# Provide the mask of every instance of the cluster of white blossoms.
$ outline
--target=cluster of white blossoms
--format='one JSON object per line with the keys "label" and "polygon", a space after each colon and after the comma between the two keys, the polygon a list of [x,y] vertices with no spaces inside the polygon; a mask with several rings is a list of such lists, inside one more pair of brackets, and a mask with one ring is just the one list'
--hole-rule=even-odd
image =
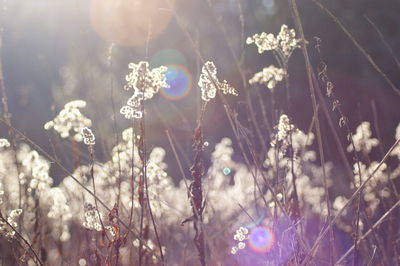
{"label": "cluster of white blossoms", "polygon": [[50,188],[53,183],[53,179],[49,175],[50,166],[50,162],[48,161],[36,151],[31,149],[27,144],[22,144],[17,153],[18,160],[21,164],[21,171],[19,177],[21,184],[27,184],[27,191],[30,192],[36,191],[36,192],[43,192]]}
{"label": "cluster of white blossoms", "polygon": [[[367,204],[370,211],[374,212],[378,206],[382,198],[387,198],[391,195],[389,190],[387,186],[389,181],[389,176],[386,172],[387,166],[384,162],[375,173],[371,179],[364,187],[363,192],[363,198]],[[361,182],[364,182],[375,170],[380,163],[376,161],[372,161],[368,166],[360,162],[361,174]],[[360,186],[360,178],[359,176],[358,165],[354,163],[354,182],[357,188]],[[350,187],[354,189],[353,185]]]}
{"label": "cluster of white blossoms", "polygon": [[[66,211],[68,202],[64,201],[64,206],[59,198],[63,196],[58,188],[52,187],[53,181],[49,173],[50,169],[50,163],[36,151],[31,149],[27,144],[22,143],[17,146],[17,154],[15,155],[12,149],[6,149],[0,153],[0,194],[0,198],[6,199],[1,205],[1,211],[3,214],[19,208],[19,199],[23,209],[24,215],[18,225],[23,228],[22,233],[32,232],[36,219],[40,219],[40,223],[46,224],[48,227],[46,232],[55,239],[65,241],[69,239],[69,226],[67,222],[71,218],[71,213]],[[20,211],[12,212],[11,218],[20,212]],[[19,189],[20,184],[23,190]],[[39,207],[41,211],[37,211]],[[56,212],[59,215],[55,216]]]}
{"label": "cluster of white blossoms", "polygon": [[0,205],[4,204],[3,203],[3,196],[5,193],[3,187],[3,185],[0,181]]}
{"label": "cluster of white blossoms", "polygon": [[82,100],[73,100],[75,101],[68,102],[56,117],[52,120],[46,123],[44,126],[45,129],[48,130],[52,128],[59,133],[62,138],[66,138],[72,136],[75,141],[81,142],[82,140],[81,132],[82,128],[86,127],[90,127],[92,124],[91,120],[85,116],[81,113],[80,109],[86,107],[86,102]]}
{"label": "cluster of white blossoms", "polygon": [[92,131],[92,130],[87,127],[83,127],[85,128],[82,128],[81,133],[83,140],[84,144],[87,145],[94,145],[95,143],[95,137]]}
{"label": "cluster of white blossoms", "polygon": [[283,80],[284,76],[286,75],[286,71],[284,69],[275,67],[274,65],[270,65],[270,66],[263,68],[262,72],[257,72],[249,81],[250,84],[256,84],[256,83],[260,84],[265,85],[268,89],[273,90],[278,82]]}
{"label": "cluster of white blossoms", "polygon": [[151,99],[161,88],[165,88],[169,87],[166,81],[165,71],[166,72],[168,67],[162,66],[157,68],[149,69],[149,63],[141,60],[138,64],[130,63],[128,67],[131,71],[126,77],[127,85],[123,88],[126,90],[133,89],[133,95],[128,99],[127,104],[120,109],[120,113],[125,116],[126,119],[130,119],[134,118],[138,119],[142,117],[142,104],[144,100]]}
{"label": "cluster of white blossoms", "polygon": [[207,61],[202,68],[202,72],[199,79],[198,85],[201,89],[202,96],[202,100],[207,102],[211,99],[215,98],[216,94],[218,89],[224,94],[230,94],[235,96],[239,96],[237,90],[228,84],[226,80],[224,80],[221,82],[216,78],[217,70],[213,62]]}
{"label": "cluster of white blossoms", "polygon": [[280,153],[285,153],[287,148],[290,144],[290,137],[289,139],[290,134],[294,133],[296,130],[293,124],[290,123],[290,120],[288,116],[284,114],[283,113],[280,117],[278,125],[275,127],[277,131],[272,141],[271,142],[271,147],[275,147],[278,145]]}
{"label": "cluster of white blossoms", "polygon": [[[263,164],[266,170],[266,176],[272,180],[278,175],[278,180],[282,180],[284,185],[276,187],[277,196],[279,200],[285,200],[292,197],[295,184],[300,209],[303,214],[309,209],[314,213],[322,215],[326,215],[326,209],[324,203],[325,191],[322,185],[322,170],[321,166],[315,164],[316,156],[315,152],[309,149],[313,142],[315,135],[311,132],[306,134],[292,124],[287,116],[288,115],[282,114],[276,128],[276,134],[271,144],[271,148],[267,152],[265,160]],[[276,207],[275,203],[272,199],[269,192],[266,197],[270,202],[270,207]],[[332,166],[331,165],[327,162],[324,167],[328,176]],[[290,147],[292,152],[289,157],[285,152]],[[294,184],[294,178],[293,173],[295,176],[296,183]]]}
{"label": "cluster of white blossoms", "polygon": [[[339,212],[342,208],[343,209],[346,204],[347,204],[348,200],[345,196],[337,196],[334,201],[332,205],[333,210],[335,214]],[[341,215],[345,215],[347,212],[346,208]]]}
{"label": "cluster of white blossoms", "polygon": [[[205,209],[204,217],[205,223],[213,223],[214,225],[219,222],[211,218],[214,217],[218,217],[220,221],[227,221],[231,220],[233,216],[237,215],[238,205],[239,203],[243,206],[251,206],[255,201],[262,205],[261,198],[256,199],[252,196],[254,192],[254,181],[252,177],[252,169],[249,169],[244,163],[233,160],[234,152],[232,145],[232,140],[226,137],[216,144],[214,150],[211,155],[211,164],[207,172],[207,176],[204,180],[203,186],[208,208]],[[221,200],[221,191],[223,191],[224,200]],[[221,228],[227,224],[220,224]]]}
{"label": "cluster of white blossoms", "polygon": [[102,214],[97,211],[96,208],[96,207],[89,203],[85,203],[84,208],[84,216],[85,220],[82,225],[86,228],[92,230],[101,231],[102,229],[101,223],[100,222],[99,215],[101,216]]}
{"label": "cluster of white blossoms", "polygon": [[0,148],[5,148],[10,147],[10,144],[8,140],[3,138],[0,138]]}
{"label": "cluster of white blossoms", "polygon": [[251,37],[248,37],[246,41],[247,44],[252,44],[252,43],[256,44],[258,48],[258,52],[261,54],[265,51],[275,51],[282,56],[288,59],[292,53],[294,49],[300,47],[300,39],[296,39],[296,34],[294,29],[289,29],[287,25],[281,25],[281,30],[277,36],[273,36],[275,34],[262,32],[261,34],[256,34]]}
{"label": "cluster of white blossoms", "polygon": [[258,47],[258,51],[260,54],[266,51],[273,51],[280,66],[285,68],[279,68],[272,65],[266,67],[261,71],[255,74],[249,81],[250,84],[260,83],[266,86],[271,90],[273,90],[278,82],[283,80],[283,79],[287,74],[287,67],[289,59],[295,49],[300,47],[300,41],[302,40],[296,38],[296,34],[294,29],[289,29],[287,25],[281,25],[281,30],[277,36],[271,33],[267,33],[263,32],[260,34],[255,34],[251,37],[248,37],[246,41],[247,44],[254,44]]}
{"label": "cluster of white blossoms", "polygon": [[[354,144],[356,152],[361,152],[365,154],[368,154],[371,150],[374,147],[378,146],[379,142],[379,140],[375,138],[371,138],[372,135],[370,122],[366,121],[364,121],[357,127],[356,132],[352,137],[352,140]],[[349,144],[347,148],[347,152],[351,152],[354,150],[352,144]]]}
{"label": "cluster of white blossoms", "polygon": [[290,132],[294,130],[294,125],[290,123],[290,121],[287,115],[283,114],[280,117],[279,122],[277,128],[278,129],[276,137],[277,141],[282,141],[286,139],[284,138],[287,138]]}
{"label": "cluster of white blossoms", "polygon": [[47,190],[44,197],[48,206],[49,210],[46,216],[54,222],[52,227],[53,231],[52,233],[55,239],[60,239],[60,241],[65,242],[69,240],[71,236],[69,230],[69,221],[73,218],[67,197],[65,193],[61,188],[57,187],[52,187]]}
{"label": "cluster of white blossoms", "polygon": [[[15,235],[15,231],[18,225],[16,221],[15,221],[18,216],[21,215],[22,211],[22,209],[15,209],[11,211],[7,218],[2,217],[2,219],[0,219],[0,236],[4,236],[7,238],[5,239],[11,240]],[[4,218],[5,220],[6,218],[7,222],[3,221]],[[12,227],[8,226],[11,225]]]}
{"label": "cluster of white blossoms", "polygon": [[[397,157],[400,161],[400,145],[397,145],[393,150],[391,154],[391,156],[397,156]],[[399,124],[396,129],[395,139],[397,140],[400,139],[400,124]]]}
{"label": "cluster of white blossoms", "polygon": [[[157,245],[150,239],[143,239],[142,243],[145,245],[142,247],[148,251],[155,251],[153,250],[157,249]],[[157,264],[160,262],[158,256],[157,258],[156,254],[152,254],[151,259],[153,264]],[[138,248],[139,248],[140,244],[140,242],[138,238],[132,241],[132,243],[133,247]],[[165,246],[161,246],[162,251],[165,257],[167,250]]]}
{"label": "cluster of white blossoms", "polygon": [[[381,163],[378,161],[372,161],[369,154],[374,147],[378,146],[379,140],[372,137],[371,127],[370,122],[364,121],[357,127],[356,132],[352,137],[356,151],[360,152],[364,155],[358,163],[354,163],[353,168],[353,180],[350,185],[351,189],[355,189],[368,179],[370,180],[364,185],[362,192],[362,197],[368,209],[369,213],[373,213],[377,210],[380,203],[385,199],[391,197],[390,179],[394,179],[400,177],[400,166],[394,169],[389,169],[386,163],[379,164]],[[348,200],[345,196],[340,195],[336,197],[333,203],[333,209],[336,213],[342,208]],[[342,222],[341,228],[348,232],[352,231],[352,227]],[[396,130],[396,139],[400,138],[400,124]],[[348,152],[355,151],[351,143],[347,148]],[[398,156],[397,152],[395,152],[396,147],[391,154],[391,156]],[[342,216],[346,216],[349,212],[344,211]]]}
{"label": "cluster of white blossoms", "polygon": [[220,142],[216,144],[214,150],[212,154],[212,159],[213,165],[215,165],[219,166],[219,167],[218,171],[226,175],[227,173],[223,170],[229,168],[230,169],[235,168],[236,162],[233,161],[232,158],[234,151],[232,147],[232,140],[229,138],[224,137]]}
{"label": "cluster of white blossoms", "polygon": [[231,254],[235,254],[239,251],[237,250],[243,249],[246,247],[246,243],[244,241],[248,239],[249,238],[248,233],[249,233],[248,229],[244,227],[240,227],[236,232],[233,238],[234,238],[234,240],[238,241],[238,244],[235,246],[231,248]]}

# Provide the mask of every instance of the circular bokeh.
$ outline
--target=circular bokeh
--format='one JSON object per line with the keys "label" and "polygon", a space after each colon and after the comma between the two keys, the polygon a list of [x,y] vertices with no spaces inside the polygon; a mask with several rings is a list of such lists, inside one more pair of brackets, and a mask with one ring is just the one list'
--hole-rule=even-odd
{"label": "circular bokeh", "polygon": [[259,226],[252,229],[251,229],[248,242],[249,242],[249,245],[252,250],[258,253],[265,253],[269,252],[272,248],[275,242],[275,236],[273,232],[270,228],[261,226]]}
{"label": "circular bokeh", "polygon": [[222,171],[224,175],[229,175],[231,173],[231,169],[227,167],[225,167]]}
{"label": "circular bokeh", "polygon": [[170,100],[179,100],[185,98],[189,94],[192,87],[192,77],[188,70],[184,67],[180,65],[167,65],[168,70],[166,72],[166,82],[170,86],[166,88],[162,88],[160,92],[163,97]]}

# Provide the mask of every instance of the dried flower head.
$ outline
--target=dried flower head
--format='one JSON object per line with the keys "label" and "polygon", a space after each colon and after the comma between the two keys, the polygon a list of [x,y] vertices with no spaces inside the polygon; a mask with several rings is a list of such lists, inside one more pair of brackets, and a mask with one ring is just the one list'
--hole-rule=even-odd
{"label": "dried flower head", "polygon": [[365,184],[365,186],[362,192],[363,193],[363,197],[370,211],[375,211],[379,204],[382,199],[390,196],[390,192],[386,189],[389,181],[389,175],[387,172],[387,166],[384,162],[378,169],[379,162],[373,160],[368,166],[360,162],[360,168],[361,172],[360,174],[359,170],[357,163],[355,163],[353,167],[354,177],[354,184],[355,185],[351,184],[351,188],[359,187],[361,183],[359,182],[365,182],[369,176],[374,175],[369,182]]}
{"label": "dried flower head", "polygon": [[236,96],[238,96],[237,90],[228,84],[226,80],[219,82],[216,75],[217,74],[217,70],[213,62],[207,61],[202,68],[202,72],[200,76],[198,84],[201,89],[202,95],[202,101],[208,101],[211,99],[215,98],[218,89],[224,94],[230,94]]}
{"label": "dried flower head", "polygon": [[1,138],[0,141],[0,148],[5,148],[10,147],[10,144],[8,140],[3,138]]}
{"label": "dried flower head", "polygon": [[[400,161],[400,145],[397,145],[393,150],[391,154],[391,156],[397,156],[397,157]],[[400,139],[400,125],[399,123],[396,129],[395,139],[397,140]],[[400,170],[400,165],[399,168]]]}
{"label": "dried flower head", "polygon": [[277,132],[275,138],[271,143],[271,146],[275,146],[277,142],[281,142],[287,139],[288,136],[290,132],[294,130],[294,125],[290,123],[290,120],[288,116],[284,114],[283,113],[280,117],[278,125],[276,126],[277,130]]}
{"label": "dried flower head", "polygon": [[149,63],[141,60],[138,64],[130,63],[128,67],[131,71],[126,77],[127,85],[123,88],[127,90],[133,88],[133,94],[127,102],[127,104],[120,109],[120,113],[124,115],[128,119],[136,118],[137,119],[141,118],[143,114],[141,108],[143,101],[150,99],[162,88],[170,87],[169,86],[166,81],[165,73],[167,69],[164,65],[157,68],[149,69]]}
{"label": "dried flower head", "polygon": [[296,34],[294,29],[289,29],[287,25],[286,26],[285,24],[281,26],[281,29],[277,37],[278,43],[279,41],[279,46],[286,57],[289,57],[293,51],[295,49],[300,47],[299,43],[301,39],[296,39]]}
{"label": "dried flower head", "polygon": [[260,72],[256,73],[249,81],[250,84],[256,84],[256,83],[264,85],[268,88],[272,90],[273,90],[278,82],[283,80],[284,76],[286,75],[286,71],[282,68],[278,68],[272,65],[266,67]]}
{"label": "dried flower head", "polygon": [[75,100],[66,104],[57,116],[52,120],[46,123],[44,126],[45,129],[48,130],[52,128],[59,133],[62,138],[66,138],[72,136],[76,141],[81,142],[82,140],[81,132],[82,128],[86,127],[90,127],[92,124],[91,120],[86,117],[81,113],[80,109],[86,107],[86,102],[82,100]]}
{"label": "dried flower head", "polygon": [[276,37],[271,33],[267,33],[263,32],[260,34],[255,34],[251,37],[246,38],[246,44],[250,44],[254,43],[258,47],[258,51],[261,55],[264,51],[269,51],[278,49],[278,45],[279,43]]}
{"label": "dried flower head", "polygon": [[89,145],[94,145],[95,143],[95,137],[92,131],[92,130],[87,127],[83,127],[85,128],[82,128],[81,133],[84,143],[84,144]]}
{"label": "dried flower head", "polygon": [[[370,122],[366,121],[364,121],[357,127],[356,132],[357,133],[352,136],[353,143],[354,141],[355,150],[358,152],[369,153],[373,147],[376,147],[379,143],[378,139],[374,138],[371,138],[372,134],[370,126]],[[348,153],[353,151],[353,146],[351,143],[347,148]]]}
{"label": "dried flower head", "polygon": [[15,229],[18,225],[16,221],[15,221],[18,216],[21,215],[22,211],[22,209],[13,209],[15,210],[11,210],[10,213],[6,219],[7,222],[3,221],[4,218],[1,216],[2,219],[0,219],[0,236],[5,236],[6,239],[10,240],[14,238],[15,234]]}
{"label": "dried flower head", "polygon": [[287,25],[282,25],[279,34],[275,37],[272,33],[268,33],[263,32],[260,34],[256,34],[251,37],[248,37],[246,41],[247,44],[252,44],[252,43],[256,44],[258,48],[258,52],[261,54],[265,51],[275,51],[282,60],[282,61],[287,62],[287,61],[293,52],[296,48],[300,47],[300,39],[296,39],[296,35],[294,29],[289,29]]}
{"label": "dried flower head", "polygon": [[237,246],[232,247],[231,250],[231,254],[236,254],[238,250],[244,249],[246,247],[246,243],[244,241],[248,239],[249,237],[249,232],[247,228],[245,227],[240,227],[236,232],[233,238],[234,238],[234,240],[238,241],[238,242]]}
{"label": "dried flower head", "polygon": [[96,207],[89,203],[85,203],[84,208],[84,214],[85,220],[82,225],[86,228],[92,230],[100,231],[102,230],[101,221],[100,223],[99,214],[101,217],[101,213],[98,212],[96,208]]}

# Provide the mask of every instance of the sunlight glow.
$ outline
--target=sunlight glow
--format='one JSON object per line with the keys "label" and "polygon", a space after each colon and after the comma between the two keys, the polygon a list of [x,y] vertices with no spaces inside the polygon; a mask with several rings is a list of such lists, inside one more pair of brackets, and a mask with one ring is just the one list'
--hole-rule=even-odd
{"label": "sunlight glow", "polygon": [[[112,1],[108,0],[92,0],[90,6],[90,13],[92,28],[104,39],[123,46],[140,46],[145,44],[149,37],[153,39],[160,35],[168,25],[171,19],[172,13],[166,10],[167,6],[166,2],[162,0],[116,0]],[[150,35],[148,34],[151,27]]]}

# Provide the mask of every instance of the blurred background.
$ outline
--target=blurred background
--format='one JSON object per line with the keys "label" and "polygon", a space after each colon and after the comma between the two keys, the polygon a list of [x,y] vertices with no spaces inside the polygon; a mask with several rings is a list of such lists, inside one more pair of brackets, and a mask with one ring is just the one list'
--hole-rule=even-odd
{"label": "blurred background", "polygon": [[[173,89],[166,89],[146,103],[146,130],[149,149],[159,145],[166,149],[170,175],[174,176],[176,164],[166,137],[165,129],[171,131],[181,147],[181,154],[188,165],[192,160],[192,141],[199,105],[199,88],[197,84],[202,64],[186,35],[189,34],[204,58],[215,63],[219,80],[226,80],[239,91],[239,98],[227,96],[233,110],[238,112],[240,122],[252,132],[248,119],[248,102],[232,51],[241,62],[247,80],[264,67],[276,63],[271,53],[258,54],[256,46],[244,44],[247,37],[260,32],[278,33],[282,24],[294,28],[287,2],[279,0],[211,0],[207,1],[179,0],[167,2],[163,0],[92,0],[15,0],[9,1],[3,0],[1,21],[3,28],[1,58],[13,125],[47,150],[51,151],[51,140],[57,137],[54,133],[44,131],[43,125],[57,114],[68,101],[82,99],[88,103],[83,113],[92,119],[98,159],[106,161],[109,149],[115,144],[113,120],[115,115],[118,133],[128,127],[130,123],[118,112],[132,93],[123,90],[129,62],[149,61],[152,67],[168,65],[167,80]],[[373,68],[338,26],[310,0],[298,0],[299,6],[313,67],[317,68],[319,62],[314,36],[321,39],[321,54],[328,67],[328,74],[353,131],[361,121],[374,121],[379,129],[384,151],[394,143],[395,129],[400,120],[399,97]],[[392,0],[322,1],[341,21],[394,83],[400,85],[400,67],[396,62],[400,45],[400,18],[398,14],[400,2]],[[289,114],[300,130],[307,131],[311,121],[312,109],[302,53],[297,48],[289,62],[290,86],[293,107],[289,111],[285,105],[284,84],[280,82],[276,89],[277,105]],[[209,142],[207,153],[224,137],[234,137],[220,101],[216,99],[208,105],[204,122],[205,139]],[[266,87],[251,85],[248,89],[261,128],[268,144],[270,136],[266,133],[260,111],[259,98],[264,102],[271,117],[271,94]],[[327,159],[340,165],[340,159],[325,119],[321,119]],[[346,132],[336,124],[342,142],[346,143]],[[71,169],[71,157],[65,147],[65,164]],[[0,138],[8,135],[3,124],[0,128]],[[55,171],[53,178],[59,181],[63,176]],[[338,114],[331,112],[333,121],[339,122]],[[378,133],[372,128],[375,137]]]}

